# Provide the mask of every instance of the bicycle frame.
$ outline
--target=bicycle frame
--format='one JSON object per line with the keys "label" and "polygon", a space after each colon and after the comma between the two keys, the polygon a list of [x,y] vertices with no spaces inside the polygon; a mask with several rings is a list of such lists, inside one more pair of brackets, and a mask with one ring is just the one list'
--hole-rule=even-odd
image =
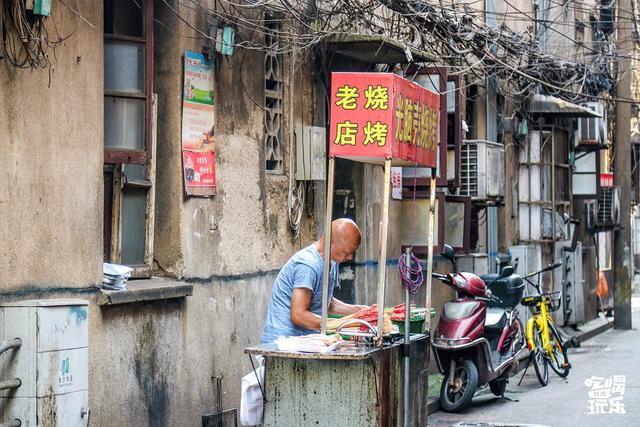
{"label": "bicycle frame", "polygon": [[[549,325],[554,323],[549,311],[549,304],[550,298],[542,293],[539,285],[540,279],[540,275],[544,272],[556,268],[560,264],[555,264],[557,265],[548,267],[538,272],[530,274],[524,277],[525,281],[536,289],[539,295],[543,296],[542,300],[536,305],[537,309],[537,313],[532,312],[532,316],[527,321],[525,329],[527,345],[532,352],[536,347],[534,333],[534,324],[539,327],[542,343],[542,349],[547,357],[555,363],[555,357],[554,350],[551,344],[550,335],[550,330]],[[529,278],[534,276],[538,277],[535,284]]]}
{"label": "bicycle frame", "polygon": [[526,340],[530,351],[532,351],[536,348],[534,337],[534,324],[536,324],[540,331],[542,343],[542,347],[548,357],[555,361],[555,356],[551,345],[549,324],[554,322],[548,312],[547,304],[544,300],[538,304],[539,314],[535,314],[527,320],[526,331]]}

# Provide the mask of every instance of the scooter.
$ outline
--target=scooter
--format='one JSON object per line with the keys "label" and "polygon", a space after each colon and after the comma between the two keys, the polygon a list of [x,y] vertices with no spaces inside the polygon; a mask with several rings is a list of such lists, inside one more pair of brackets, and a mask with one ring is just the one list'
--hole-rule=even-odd
{"label": "scooter", "polygon": [[451,246],[445,245],[443,256],[452,262],[454,273],[448,274],[433,273],[434,278],[453,288],[458,295],[455,299],[445,304],[432,340],[432,345],[438,369],[443,376],[440,394],[440,404],[445,411],[456,412],[468,407],[478,387],[488,384],[493,394],[503,397],[509,377],[515,374],[523,368],[527,350],[524,328],[515,308],[521,300],[525,285],[523,279],[515,274],[512,266],[505,267],[500,274],[489,274],[480,277],[472,273],[457,272],[455,264],[455,252]]}

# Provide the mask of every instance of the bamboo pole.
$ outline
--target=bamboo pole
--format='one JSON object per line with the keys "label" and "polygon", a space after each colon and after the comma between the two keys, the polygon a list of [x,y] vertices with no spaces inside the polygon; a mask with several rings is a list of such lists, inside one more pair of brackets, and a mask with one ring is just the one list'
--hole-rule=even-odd
{"label": "bamboo pole", "polygon": [[326,334],[327,330],[328,308],[328,295],[330,274],[331,256],[331,230],[333,203],[334,178],[335,166],[335,159],[331,156],[329,159],[328,181],[327,188],[327,197],[326,214],[324,232],[324,254],[323,273],[322,296],[322,309],[321,332],[322,334]]}
{"label": "bamboo pole", "polygon": [[391,159],[385,159],[384,172],[384,186],[383,195],[382,230],[380,235],[381,243],[379,262],[379,277],[377,294],[378,316],[377,336],[378,340],[377,342],[378,346],[382,345],[382,341],[384,321],[385,288],[386,278],[387,245],[389,212],[389,205],[391,178]]}
{"label": "bamboo pole", "polygon": [[431,313],[431,292],[432,284],[433,262],[434,229],[435,221],[436,186],[436,176],[435,169],[433,167],[430,182],[430,199],[428,233],[428,249],[427,268],[426,287],[425,320],[425,330],[430,331]]}

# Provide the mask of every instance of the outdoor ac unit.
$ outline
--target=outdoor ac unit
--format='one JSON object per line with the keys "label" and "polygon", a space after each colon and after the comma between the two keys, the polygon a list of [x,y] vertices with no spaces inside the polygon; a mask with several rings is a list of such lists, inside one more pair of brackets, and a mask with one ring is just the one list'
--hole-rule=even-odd
{"label": "outdoor ac unit", "polygon": [[484,200],[504,197],[505,188],[504,167],[504,149],[502,145],[497,143],[484,140],[463,140],[461,159],[461,180],[460,195],[465,196],[469,196],[477,200]]}
{"label": "outdoor ac unit", "polygon": [[597,201],[591,201],[586,203],[587,228],[593,230],[606,230],[615,228],[619,223],[619,212],[620,208],[619,199],[619,187],[602,187]]}
{"label": "outdoor ac unit", "polygon": [[578,145],[592,145],[607,144],[606,112],[603,105],[597,102],[586,102],[583,106],[596,112],[602,116],[599,118],[580,118],[578,122]]}

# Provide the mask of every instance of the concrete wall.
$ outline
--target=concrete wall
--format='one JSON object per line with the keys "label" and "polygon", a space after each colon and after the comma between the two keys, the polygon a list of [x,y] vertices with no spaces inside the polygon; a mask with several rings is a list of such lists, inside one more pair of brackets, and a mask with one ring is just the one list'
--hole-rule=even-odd
{"label": "concrete wall", "polygon": [[215,376],[223,376],[222,400],[224,408],[238,407],[240,396],[240,377],[252,370],[248,357],[243,354],[243,348],[258,343],[266,313],[274,274],[240,280],[218,280],[194,285],[194,295],[189,298],[100,308],[92,305],[90,316],[91,334],[90,349],[90,405],[92,409],[92,425],[101,426],[123,425],[154,426],[199,426],[202,414],[215,412],[216,396]]}
{"label": "concrete wall", "polygon": [[[180,154],[182,55],[186,49],[199,51],[204,42],[161,1],[156,0],[154,92],[158,94],[158,131],[154,258],[157,272],[194,282],[194,296],[183,299],[101,307],[96,304],[96,292],[85,295],[90,301],[90,401],[93,425],[197,426],[201,415],[215,408],[213,376],[223,374],[223,406],[238,406],[240,377],[251,368],[242,348],[259,341],[275,273],[293,252],[315,239],[318,218],[303,216],[301,237],[295,241],[287,229],[288,149],[285,155],[285,175],[265,174],[262,141],[263,112],[253,101],[263,98],[262,53],[240,50],[220,62],[216,78],[216,143],[218,194],[212,199],[184,198]],[[77,34],[57,49],[51,88],[47,88],[46,72],[11,71],[0,59],[0,174],[7,184],[0,189],[0,239],[3,251],[0,261],[1,270],[10,272],[0,284],[1,299],[73,296],[100,283],[102,254],[103,64],[101,9],[86,1],[79,2],[84,16],[99,27],[95,30],[80,22]],[[377,278],[378,227],[382,206],[382,169],[368,166],[360,169],[356,185],[361,205],[357,219],[365,235],[356,270],[356,303],[374,303]],[[285,145],[292,124],[321,125],[322,114],[314,110],[310,58],[300,58],[292,71],[285,57],[287,87],[293,87],[293,104],[285,103]],[[389,305],[401,302],[404,295],[394,263],[401,251],[400,233],[391,232],[388,244],[387,295]],[[172,0],[167,2],[189,21],[205,31],[207,23],[191,9]],[[399,202],[390,203],[390,230],[400,229],[403,208]],[[451,297],[449,289],[434,281],[433,301],[436,308]],[[77,18],[61,7],[61,28],[73,28]],[[450,268],[438,257],[434,269],[443,272]],[[424,291],[415,297],[419,303],[425,300]]]}
{"label": "concrete wall", "polygon": [[[180,155],[182,56],[185,49],[200,51],[203,41],[192,38],[194,32],[167,9],[163,1],[156,1],[155,52],[154,90],[159,98],[155,248],[156,272],[193,281],[195,294],[190,298],[106,307],[98,307],[96,286],[101,282],[103,193],[103,55],[102,8],[85,1],[79,2],[84,17],[98,28],[78,23],[78,32],[57,49],[50,89],[47,85],[47,71],[13,71],[0,59],[0,171],[4,184],[0,190],[0,267],[6,272],[0,285],[0,300],[64,297],[82,297],[90,300],[90,403],[93,425],[197,426],[203,413],[214,411],[215,399],[212,376],[223,374],[223,406],[236,407],[239,403],[240,377],[251,369],[242,349],[259,341],[275,273],[293,252],[316,239],[315,218],[304,215],[299,239],[293,239],[287,228],[288,148],[285,159],[285,175],[266,175],[262,143],[263,112],[253,101],[263,98],[263,55],[257,52],[237,50],[233,57],[221,61],[216,80],[217,101],[216,116],[218,194],[212,199],[184,199]],[[313,124],[309,67],[312,62],[300,57],[293,71],[285,64],[286,87],[294,87],[292,115],[286,115],[284,142],[288,146],[290,123]],[[77,17],[61,6],[53,12],[61,31],[75,28]],[[206,31],[205,21],[188,8],[169,1],[183,17]]]}
{"label": "concrete wall", "polygon": [[[239,406],[241,376],[250,371],[249,359],[242,353],[244,348],[259,342],[275,274],[292,253],[316,239],[315,218],[304,215],[301,236],[295,241],[287,228],[287,203],[288,175],[269,175],[264,172],[263,135],[263,112],[251,99],[260,103],[263,96],[263,56],[260,52],[237,50],[233,56],[222,60],[216,73],[216,155],[217,195],[211,199],[184,198],[180,154],[182,56],[185,50],[200,51],[203,41],[175,35],[174,31],[188,36],[196,34],[161,2],[155,2],[156,26],[154,88],[159,97],[158,158],[156,204],[155,259],[158,272],[194,282],[194,295],[183,300],[150,302],[118,307],[92,308],[91,403],[96,408],[92,420],[98,425],[128,424],[158,426],[198,425],[202,414],[215,409],[214,376],[223,375],[223,403],[226,408]],[[298,63],[295,72],[293,122],[302,122],[298,115],[306,110],[307,124],[312,124],[308,89],[303,93],[302,79],[310,74]],[[184,18],[205,30],[205,24],[192,9],[170,2]],[[288,145],[290,116],[286,115],[284,143]],[[287,149],[285,160],[285,173],[289,173]],[[291,86],[290,73],[286,72],[287,85]],[[115,417],[111,408],[121,408]]]}
{"label": "concrete wall", "polygon": [[[289,159],[288,147],[285,155],[285,175],[265,174],[263,141],[264,112],[254,101],[261,103],[264,96],[263,54],[255,51],[237,49],[233,57],[221,59],[216,75],[216,157],[217,195],[211,199],[184,198],[180,152],[182,69],[182,56],[185,50],[200,51],[205,41],[177,36],[156,23],[156,67],[155,83],[159,98],[158,156],[155,257],[160,268],[178,277],[206,279],[215,276],[251,273],[279,268],[295,250],[315,238],[315,220],[304,216],[299,240],[293,240],[287,228],[287,200]],[[311,87],[302,57],[297,63],[293,80],[288,56],[283,67],[286,86],[293,86],[296,108],[289,109],[289,98],[285,99],[285,118],[299,124],[304,116],[306,125],[313,125],[309,92],[302,89]],[[183,34],[196,34],[161,2],[156,2],[156,15],[164,24]],[[185,19],[207,28],[194,10],[176,5]],[[286,121],[283,143],[288,146],[290,124]],[[246,39],[249,34],[238,34]],[[297,112],[292,116],[289,111]]]}
{"label": "concrete wall", "polygon": [[[54,17],[60,29],[69,34],[77,25],[77,33],[57,48],[47,51],[55,65],[49,70],[11,69],[6,60],[0,60],[0,196],[0,271],[4,272],[0,285],[0,293],[27,289],[67,287],[76,288],[94,286],[100,282],[102,257],[102,219],[103,99],[102,78],[103,62],[101,29],[91,29],[66,8],[61,7],[54,10]],[[78,4],[88,21],[102,25],[101,7],[95,7],[94,2],[80,0]]]}

